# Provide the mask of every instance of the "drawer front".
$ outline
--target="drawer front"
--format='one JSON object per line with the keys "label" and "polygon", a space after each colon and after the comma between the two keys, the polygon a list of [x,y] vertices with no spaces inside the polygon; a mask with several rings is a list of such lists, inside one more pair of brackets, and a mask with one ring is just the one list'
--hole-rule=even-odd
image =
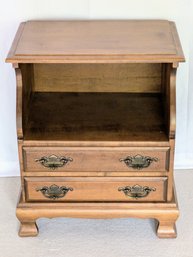
{"label": "drawer front", "polygon": [[101,202],[107,201],[120,202],[147,202],[149,201],[162,202],[166,200],[167,182],[167,177],[147,177],[149,178],[140,177],[136,178],[132,177],[114,178],[115,177],[101,178],[96,177],[94,178],[73,178],[53,177],[55,178],[41,177],[37,178],[33,177],[28,177],[30,178],[25,178],[25,182],[26,196],[27,201],[49,201],[53,202],[57,201],[90,202],[94,201]]}
{"label": "drawer front", "polygon": [[151,148],[145,147],[143,148],[135,147],[69,147],[23,147],[23,162],[25,171],[72,171],[82,171],[89,172],[96,171],[100,172],[127,171],[168,171],[169,161],[169,148],[165,147],[157,147]]}

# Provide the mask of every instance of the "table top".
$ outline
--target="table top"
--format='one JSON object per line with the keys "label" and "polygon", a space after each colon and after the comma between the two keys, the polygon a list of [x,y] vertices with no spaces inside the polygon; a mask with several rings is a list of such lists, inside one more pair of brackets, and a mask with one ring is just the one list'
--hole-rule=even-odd
{"label": "table top", "polygon": [[180,62],[185,60],[178,36],[176,28],[174,23],[166,20],[98,20],[90,21],[86,21],[28,21],[21,24],[16,35],[6,61],[13,63],[78,63],[83,62],[83,63],[130,62]]}

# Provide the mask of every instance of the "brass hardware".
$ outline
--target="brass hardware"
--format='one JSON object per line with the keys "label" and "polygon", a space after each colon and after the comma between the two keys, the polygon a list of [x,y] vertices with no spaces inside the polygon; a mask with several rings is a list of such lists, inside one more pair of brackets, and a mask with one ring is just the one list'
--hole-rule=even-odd
{"label": "brass hardware", "polygon": [[46,156],[39,158],[41,159],[37,159],[34,161],[41,163],[43,166],[51,169],[54,170],[57,168],[65,166],[68,162],[72,162],[74,160],[70,157],[59,157],[55,155],[51,155],[47,157]]}
{"label": "brass hardware", "polygon": [[152,191],[156,191],[156,188],[153,187],[151,188],[147,186],[141,187],[143,186],[137,185],[135,185],[131,187],[129,186],[124,187],[120,187],[119,186],[118,191],[123,191],[125,195],[132,198],[136,198],[136,199],[145,197]]}
{"label": "brass hardware", "polygon": [[132,157],[133,156],[127,156],[126,158],[122,158],[120,159],[121,163],[123,161],[128,167],[132,167],[134,169],[138,169],[138,170],[149,167],[152,162],[157,162],[158,160],[158,158],[146,156],[144,156],[137,154],[139,155],[136,155]]}
{"label": "brass hardware", "polygon": [[36,188],[36,192],[41,191],[42,194],[47,198],[54,200],[59,198],[63,198],[67,193],[69,191],[73,191],[73,188],[69,187],[63,186],[60,187],[54,184],[49,187],[45,186],[40,188]]}

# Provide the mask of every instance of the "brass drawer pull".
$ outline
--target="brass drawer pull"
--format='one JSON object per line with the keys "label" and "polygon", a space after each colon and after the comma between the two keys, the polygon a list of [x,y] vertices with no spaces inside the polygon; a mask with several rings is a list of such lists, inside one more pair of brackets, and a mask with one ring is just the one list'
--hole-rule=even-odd
{"label": "brass drawer pull", "polygon": [[72,162],[74,160],[70,157],[60,157],[55,155],[51,155],[47,157],[46,156],[39,158],[41,159],[36,159],[35,161],[40,163],[41,164],[45,167],[49,168],[53,170],[57,169],[57,168],[65,166],[68,162]]}
{"label": "brass drawer pull", "polygon": [[151,188],[147,186],[141,187],[143,186],[137,185],[135,185],[131,187],[129,186],[124,187],[120,187],[119,186],[118,191],[123,191],[125,195],[129,197],[139,199],[137,198],[142,198],[148,196],[150,192],[155,191],[156,191],[156,188],[153,187]]}
{"label": "brass drawer pull", "polygon": [[149,167],[152,162],[157,162],[158,160],[158,158],[154,157],[144,156],[137,154],[139,155],[131,156],[127,156],[126,158],[122,158],[120,159],[121,163],[123,161],[128,167],[132,167],[134,169],[138,169],[138,170]]}
{"label": "brass drawer pull", "polygon": [[51,187],[44,186],[40,188],[36,188],[37,193],[39,191],[47,198],[54,200],[59,198],[63,198],[67,193],[69,191],[73,191],[73,188],[69,187],[63,186],[60,187],[54,184],[50,186]]}

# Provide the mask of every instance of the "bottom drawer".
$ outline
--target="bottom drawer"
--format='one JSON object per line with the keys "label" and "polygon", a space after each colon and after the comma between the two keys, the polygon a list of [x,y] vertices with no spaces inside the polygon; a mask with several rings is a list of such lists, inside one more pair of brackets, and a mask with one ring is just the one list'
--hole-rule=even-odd
{"label": "bottom drawer", "polygon": [[157,202],[164,201],[166,200],[167,182],[167,177],[140,177],[136,178],[128,177],[114,178],[116,177],[100,178],[96,177],[88,178],[66,178],[56,177],[52,178],[44,177],[37,177],[39,178],[29,177],[31,178],[25,178],[26,201],[60,201],[67,202],[65,201],[78,202],[90,202],[94,201],[101,202],[131,202],[135,201],[146,202],[150,201]]}

